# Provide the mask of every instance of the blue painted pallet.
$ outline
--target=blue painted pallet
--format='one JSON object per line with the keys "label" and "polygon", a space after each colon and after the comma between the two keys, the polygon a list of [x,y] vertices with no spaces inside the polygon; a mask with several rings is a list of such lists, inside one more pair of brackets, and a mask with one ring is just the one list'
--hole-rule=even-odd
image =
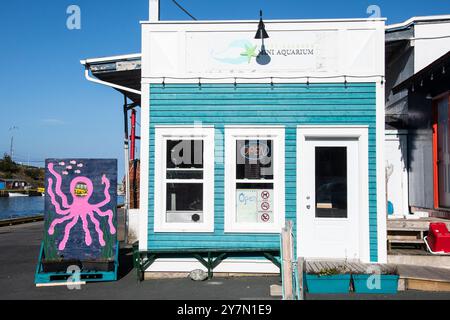
{"label": "blue painted pallet", "polygon": [[64,272],[44,272],[43,269],[42,260],[44,257],[44,249],[43,242],[41,245],[38,263],[35,274],[35,284],[56,283],[64,283],[72,281],[76,276],[76,281],[87,282],[97,282],[116,281],[118,272],[119,243],[117,241],[115,258],[113,271],[85,271],[81,270],[78,278],[78,275],[75,276],[74,273]]}

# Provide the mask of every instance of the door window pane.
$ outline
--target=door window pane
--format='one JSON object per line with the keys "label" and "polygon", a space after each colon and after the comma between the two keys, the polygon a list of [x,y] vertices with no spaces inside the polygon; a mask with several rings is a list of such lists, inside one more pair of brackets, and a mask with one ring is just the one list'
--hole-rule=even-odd
{"label": "door window pane", "polygon": [[317,218],[347,218],[347,147],[315,147],[315,154],[315,213]]}
{"label": "door window pane", "polygon": [[256,140],[236,140],[236,179],[273,179],[273,167],[272,154],[273,140],[263,140],[260,139]]}

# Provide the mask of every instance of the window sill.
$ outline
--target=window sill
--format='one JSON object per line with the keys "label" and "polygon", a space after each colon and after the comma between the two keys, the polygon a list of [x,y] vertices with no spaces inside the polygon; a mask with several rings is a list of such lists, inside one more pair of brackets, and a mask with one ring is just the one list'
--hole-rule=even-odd
{"label": "window sill", "polygon": [[282,227],[278,225],[274,225],[272,226],[263,228],[259,226],[230,226],[225,226],[224,233],[244,233],[265,234],[281,234],[281,231]]}
{"label": "window sill", "polygon": [[164,226],[154,227],[154,233],[214,233],[214,228],[209,226],[195,226],[195,228],[191,225],[179,226],[181,225],[175,226],[169,226],[168,225]]}

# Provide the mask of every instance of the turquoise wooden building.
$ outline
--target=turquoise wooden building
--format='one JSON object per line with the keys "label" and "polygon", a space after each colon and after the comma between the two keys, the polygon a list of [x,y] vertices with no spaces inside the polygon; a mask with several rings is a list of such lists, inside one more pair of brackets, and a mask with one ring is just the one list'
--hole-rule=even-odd
{"label": "turquoise wooden building", "polygon": [[[386,215],[383,149],[384,137],[384,19],[292,20],[273,20],[264,22],[269,38],[255,39],[258,21],[158,21],[158,5],[150,9],[150,20],[142,23],[141,90],[134,89],[133,94],[140,96],[141,116],[139,240],[139,251],[160,254],[151,256],[145,270],[152,272],[186,272],[205,267],[197,258],[224,260],[215,267],[215,272],[270,273],[280,271],[270,260],[280,243],[280,232],[288,219],[294,224],[295,255],[310,258],[332,258],[386,263]],[[115,87],[126,92],[124,87]]]}
{"label": "turquoise wooden building", "polygon": [[[266,21],[267,39],[254,39],[258,21],[184,22],[151,21],[142,23],[142,112],[141,177],[141,205],[139,249],[178,251],[195,248],[200,249],[234,250],[242,248],[259,250],[279,246],[279,234],[286,220],[293,220],[297,255],[309,258],[343,258],[368,262],[386,262],[385,235],[386,231],[383,164],[384,108],[384,21],[380,19],[326,20]],[[217,268],[215,272],[276,272],[277,268],[268,260],[230,254]],[[147,271],[188,271],[203,267],[195,258],[181,255],[156,260]]]}

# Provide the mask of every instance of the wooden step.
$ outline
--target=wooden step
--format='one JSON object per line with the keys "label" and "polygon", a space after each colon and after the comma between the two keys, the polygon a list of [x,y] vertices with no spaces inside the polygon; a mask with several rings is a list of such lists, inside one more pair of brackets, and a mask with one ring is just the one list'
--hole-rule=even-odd
{"label": "wooden step", "polygon": [[391,243],[404,244],[424,244],[424,240],[422,239],[389,239],[387,240]]}
{"label": "wooden step", "polygon": [[[424,254],[418,254],[419,250],[401,250],[393,249],[391,253],[388,254],[387,260],[389,264],[406,265],[411,265],[419,267],[432,267],[439,266],[439,268],[450,269],[450,255],[436,255],[428,254],[423,250]],[[401,251],[401,254],[397,254],[396,251]],[[414,251],[410,254],[406,253],[409,251]]]}
{"label": "wooden step", "polygon": [[450,270],[448,269],[432,267],[428,267],[412,265],[398,265],[398,269],[400,277],[404,282],[405,288],[408,290],[433,291],[450,291]]}

